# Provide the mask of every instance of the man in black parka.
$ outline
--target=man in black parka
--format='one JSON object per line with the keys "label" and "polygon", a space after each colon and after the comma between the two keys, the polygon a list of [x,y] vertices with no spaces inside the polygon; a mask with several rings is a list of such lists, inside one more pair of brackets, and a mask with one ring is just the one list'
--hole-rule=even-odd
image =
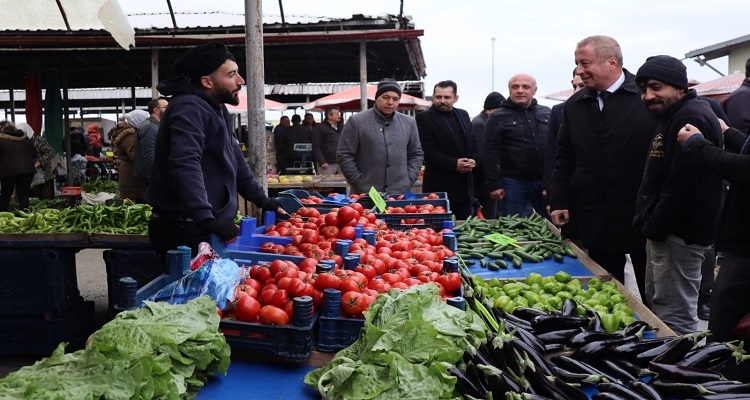
{"label": "man in black parka", "polygon": [[[564,225],[569,217],[578,219],[582,243],[589,251],[589,256],[621,282],[624,282],[625,255],[630,255],[641,298],[645,300],[645,236],[632,225],[635,209],[636,196],[640,185],[649,146],[657,125],[642,104],[634,75],[623,68],[622,50],[616,40],[606,36],[591,36],[579,42],[575,51],[576,71],[587,87],[576,93],[566,101],[558,137],[549,196],[552,222],[560,226]],[[568,211],[576,211],[576,215],[570,216]],[[599,91],[609,92],[600,97]],[[608,97],[605,103],[601,97]]]}

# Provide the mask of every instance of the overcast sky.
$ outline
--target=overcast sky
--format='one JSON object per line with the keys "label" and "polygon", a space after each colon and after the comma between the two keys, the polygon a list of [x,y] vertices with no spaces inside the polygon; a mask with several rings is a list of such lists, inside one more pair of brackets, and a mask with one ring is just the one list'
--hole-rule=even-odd
{"label": "overcast sky", "polygon": [[[485,96],[493,90],[493,76],[492,37],[496,38],[494,45],[494,89],[507,96],[507,81],[514,74],[524,72],[536,77],[538,85],[537,98],[568,88],[574,66],[573,53],[577,42],[586,36],[602,34],[614,37],[623,49],[625,67],[634,73],[649,55],[666,54],[682,59],[687,52],[750,34],[747,22],[746,3],[740,0],[638,0],[585,2],[562,0],[537,1],[421,0],[404,0],[404,14],[412,18],[416,28],[424,30],[421,44],[428,73],[424,79],[426,91],[429,95],[435,82],[447,79],[457,81],[459,98],[456,106],[467,110],[473,116],[481,110]],[[363,1],[359,0],[283,0],[285,16],[349,17],[353,14],[377,15],[399,13],[400,0]],[[244,0],[172,0],[175,11],[227,11],[240,13],[244,12]],[[126,13],[167,11],[166,0],[120,0]],[[717,73],[690,60],[684,60],[690,78],[703,82],[720,77]],[[279,13],[279,0],[262,0],[263,14],[277,22]],[[727,69],[726,57],[708,63],[725,73]],[[544,101],[548,105],[556,102]]]}

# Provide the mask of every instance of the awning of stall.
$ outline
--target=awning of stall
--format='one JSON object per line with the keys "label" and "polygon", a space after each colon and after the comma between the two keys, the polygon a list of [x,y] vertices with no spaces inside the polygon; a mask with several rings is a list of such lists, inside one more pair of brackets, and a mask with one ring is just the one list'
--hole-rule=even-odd
{"label": "awning of stall", "polygon": [[737,72],[716,79],[698,84],[690,88],[695,89],[698,95],[712,97],[719,100],[726,97],[740,86],[745,79],[745,74],[741,72]]}
{"label": "awning of stall", "polygon": [[[303,106],[304,110],[323,112],[327,107],[337,106],[343,112],[361,111],[360,101],[361,97],[359,86],[329,95],[308,103]],[[402,111],[411,110],[420,110],[429,108],[432,104],[430,101],[414,97],[407,94],[402,94],[399,103],[398,109]],[[368,108],[373,106],[377,89],[377,85],[369,84],[367,87]]]}
{"label": "awning of stall", "polygon": [[[180,27],[171,26],[169,15],[139,14],[127,16],[134,26],[137,46],[129,51],[123,51],[109,33],[100,29],[82,29],[71,31],[48,29],[10,29],[0,25],[0,49],[3,53],[4,66],[0,74],[0,90],[23,87],[23,77],[26,65],[35,61],[40,69],[65,67],[69,88],[122,87],[152,87],[152,49],[158,52],[158,77],[163,80],[173,74],[172,63],[189,47],[211,40],[224,42],[234,54],[242,69],[245,64],[245,35],[244,14],[220,15],[223,26],[182,25],[182,20],[191,21],[209,20],[206,13],[197,13],[198,20],[187,18],[194,14],[177,12],[175,16]],[[266,84],[280,84],[326,82],[359,82],[360,67],[359,62],[360,42],[366,42],[368,80],[375,81],[385,78],[404,80],[419,80],[427,75],[419,38],[424,35],[424,31],[416,29],[409,18],[390,15],[374,16],[355,15],[345,19],[320,18],[316,22],[280,23],[264,16],[264,72]]]}

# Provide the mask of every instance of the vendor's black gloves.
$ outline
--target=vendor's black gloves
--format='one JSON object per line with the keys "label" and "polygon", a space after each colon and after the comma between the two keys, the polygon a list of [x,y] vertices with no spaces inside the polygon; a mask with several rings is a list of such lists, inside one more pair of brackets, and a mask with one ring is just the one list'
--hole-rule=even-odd
{"label": "vendor's black gloves", "polygon": [[197,226],[202,230],[216,234],[223,241],[228,241],[235,238],[239,235],[239,228],[232,220],[220,219],[214,219],[212,220],[204,220],[197,223]]}
{"label": "vendor's black gloves", "polygon": [[278,200],[274,198],[270,198],[261,206],[264,211],[270,211],[277,212],[278,208],[282,208],[283,210],[283,206],[282,203]]}

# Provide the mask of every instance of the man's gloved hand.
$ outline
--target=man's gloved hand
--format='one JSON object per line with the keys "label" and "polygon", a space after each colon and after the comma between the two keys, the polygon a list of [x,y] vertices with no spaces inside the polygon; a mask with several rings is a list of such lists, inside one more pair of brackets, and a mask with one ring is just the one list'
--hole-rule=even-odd
{"label": "man's gloved hand", "polygon": [[274,198],[270,198],[261,206],[264,211],[270,211],[277,212],[280,207],[283,211],[283,206],[281,202],[278,200]]}
{"label": "man's gloved hand", "polygon": [[232,220],[220,219],[214,219],[210,220],[205,220],[197,222],[197,226],[202,230],[217,234],[221,240],[226,242],[235,238],[239,235],[239,228]]}

